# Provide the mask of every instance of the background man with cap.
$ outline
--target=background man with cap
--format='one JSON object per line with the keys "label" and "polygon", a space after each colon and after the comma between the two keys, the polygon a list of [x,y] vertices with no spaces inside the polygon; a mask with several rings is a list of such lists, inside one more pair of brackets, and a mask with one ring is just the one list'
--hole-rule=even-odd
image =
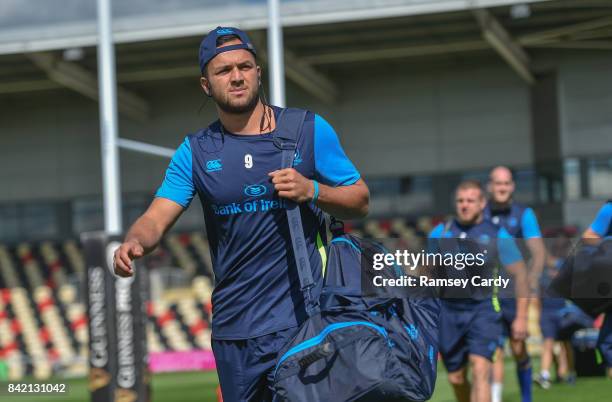
{"label": "background man with cap", "polygon": [[269,105],[261,95],[261,70],[256,61],[256,50],[245,33],[235,28],[218,27],[205,37],[200,47],[201,87],[215,103],[219,119],[206,128],[186,137],[172,158],[164,180],[148,210],[130,228],[123,243],[115,253],[115,272],[122,276],[132,275],[131,261],[153,250],[166,232],[188,206],[197,191],[205,214],[207,236],[211,246],[215,284],[213,296],[212,346],[225,402],[271,400],[267,377],[271,374],[278,350],[290,339],[306,316],[294,259],[283,200],[289,199],[299,204],[315,283],[315,296],[320,292],[326,257],[324,246],[326,242],[324,211],[340,218],[364,217],[367,213],[369,200],[368,188],[344,152],[332,127],[320,116],[308,111],[297,145],[292,168],[281,169],[281,153],[272,141],[280,108]]}
{"label": "background man with cap", "polygon": [[[528,248],[530,259],[528,274],[531,289],[535,291],[538,287],[538,281],[543,268],[546,256],[546,251],[537,219],[534,211],[530,208],[513,200],[515,184],[511,170],[504,166],[498,166],[491,170],[489,175],[488,190],[490,197],[484,212],[485,218],[490,220],[494,224],[507,230],[511,236],[517,239],[524,239],[524,247],[520,247],[525,255]],[[516,373],[520,388],[522,402],[532,402],[532,370],[530,357],[527,352],[526,339],[517,339],[512,336],[511,328],[516,320],[527,318],[518,316],[516,306],[522,303],[529,303],[525,296],[518,304],[513,298],[501,298],[498,305],[501,306],[503,335],[500,339],[500,343],[493,369],[492,402],[501,402],[504,373],[504,358],[503,347],[506,339],[510,337],[510,344],[513,356],[516,363]]]}

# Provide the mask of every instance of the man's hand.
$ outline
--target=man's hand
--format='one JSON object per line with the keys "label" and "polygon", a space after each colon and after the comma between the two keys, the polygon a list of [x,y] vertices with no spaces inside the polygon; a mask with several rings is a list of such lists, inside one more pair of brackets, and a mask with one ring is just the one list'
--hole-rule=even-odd
{"label": "man's hand", "polygon": [[122,277],[128,277],[133,276],[132,261],[143,256],[144,254],[144,249],[137,241],[127,241],[120,245],[114,253],[114,260],[113,262],[115,274]]}
{"label": "man's hand", "polygon": [[524,340],[528,337],[527,324],[527,317],[521,317],[517,316],[512,324],[512,339],[517,340]]}
{"label": "man's hand", "polygon": [[314,186],[313,182],[300,174],[299,172],[292,168],[287,168],[285,169],[277,170],[270,173],[269,174],[279,197],[286,198],[298,203],[308,202],[312,200],[314,196]]}

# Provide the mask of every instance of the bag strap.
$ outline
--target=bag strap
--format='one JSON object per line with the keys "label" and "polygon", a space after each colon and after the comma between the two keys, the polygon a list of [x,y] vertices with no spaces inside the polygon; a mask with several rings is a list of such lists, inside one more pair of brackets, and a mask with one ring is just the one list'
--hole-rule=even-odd
{"label": "bag strap", "polygon": [[[319,312],[319,301],[314,299],[311,291],[314,286],[314,282],[303,229],[299,204],[289,200],[285,200],[286,210],[293,249],[301,290],[304,296],[305,302],[306,312],[309,317]],[[293,166],[293,162],[299,136],[303,126],[306,115],[306,111],[293,108],[287,108],[282,110],[277,118],[275,134],[273,141],[280,150],[282,159],[281,168],[289,168]]]}
{"label": "bag strap", "polygon": [[443,233],[443,237],[446,232],[449,232],[452,226],[453,221],[452,219],[448,219],[445,224],[444,226]]}

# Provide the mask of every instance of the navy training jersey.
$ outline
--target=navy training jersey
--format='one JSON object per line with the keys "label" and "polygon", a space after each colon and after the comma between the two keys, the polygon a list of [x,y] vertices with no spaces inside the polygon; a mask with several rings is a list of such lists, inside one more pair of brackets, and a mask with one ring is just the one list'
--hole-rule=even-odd
{"label": "navy training jersey", "polygon": [[593,222],[591,223],[590,228],[591,230],[601,237],[608,237],[612,236],[612,201],[608,201],[598,212]]}
{"label": "navy training jersey", "polygon": [[516,202],[512,202],[509,207],[501,209],[493,209],[488,201],[484,211],[484,217],[489,220],[497,226],[505,228],[512,237],[525,239],[534,238],[541,238],[542,236],[536,216],[532,209],[522,204]]}
{"label": "navy training jersey", "polygon": [[[212,336],[216,339],[245,339],[264,335],[299,325],[306,317],[303,298],[296,269],[284,203],[275,192],[268,173],[281,168],[281,152],[273,143],[273,133],[253,135],[240,135],[228,133],[217,120],[207,128],[187,137],[172,158],[164,180],[156,195],[173,201],[187,208],[196,192],[199,197],[204,211],[208,240],[210,244],[215,282],[212,298],[213,311],[212,324]],[[352,185],[361,177],[345,154],[332,127],[320,116],[308,112],[297,145],[293,166],[301,175],[331,186]],[[317,206],[311,203],[300,204],[301,215],[315,283],[314,295],[318,297],[322,284],[326,240],[324,214]],[[274,112],[277,117],[282,109],[274,107]]]}
{"label": "navy training jersey", "polygon": [[[498,271],[499,264],[505,267],[522,260],[521,254],[512,236],[503,228],[498,227],[491,222],[483,219],[481,223],[470,225],[463,225],[453,218],[450,225],[440,223],[432,230],[429,236],[429,252],[454,253],[468,251],[472,253],[481,252],[486,254],[485,266],[471,271],[471,274],[467,274],[463,271],[463,277],[471,277],[474,273],[490,278],[494,276],[496,271],[503,276],[503,272]],[[493,296],[492,291],[477,289],[471,293],[471,297],[454,296],[444,301],[459,304],[469,303]],[[445,294],[460,294],[450,288]],[[461,242],[462,239],[473,239],[471,246],[465,241]],[[443,241],[439,239],[457,239],[457,241]],[[448,271],[451,277],[458,272]],[[469,250],[463,250],[467,245]]]}

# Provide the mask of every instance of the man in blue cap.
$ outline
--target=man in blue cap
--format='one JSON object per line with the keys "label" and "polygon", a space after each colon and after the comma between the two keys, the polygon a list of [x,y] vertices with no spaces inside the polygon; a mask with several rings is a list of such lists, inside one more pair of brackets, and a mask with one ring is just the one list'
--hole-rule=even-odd
{"label": "man in blue cap", "polygon": [[367,214],[369,199],[368,188],[344,152],[332,127],[319,115],[308,111],[298,140],[292,168],[281,169],[281,153],[272,140],[281,108],[267,104],[261,94],[261,67],[257,64],[255,47],[245,33],[236,28],[218,27],[210,32],[201,43],[199,55],[202,89],[215,103],[219,119],[206,128],[186,137],[172,158],[164,180],[148,210],[130,228],[123,243],[115,253],[115,273],[124,276],[132,275],[131,261],[153,250],[163,235],[189,205],[194,195],[198,193],[205,215],[207,236],[210,243],[215,281],[213,296],[212,344],[224,401],[260,401],[272,399],[268,380],[278,352],[294,334],[306,315],[292,248],[284,202],[287,198],[299,204],[315,284],[315,296],[320,292],[325,258],[325,230],[324,211],[341,218],[363,217]]}

